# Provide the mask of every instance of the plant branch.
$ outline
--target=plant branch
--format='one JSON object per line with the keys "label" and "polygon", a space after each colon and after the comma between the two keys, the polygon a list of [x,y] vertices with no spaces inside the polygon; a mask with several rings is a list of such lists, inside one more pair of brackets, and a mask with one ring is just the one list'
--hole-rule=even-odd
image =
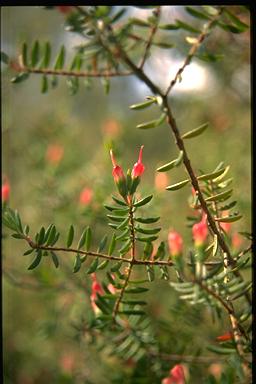
{"label": "plant branch", "polygon": [[218,19],[222,13],[223,9],[221,6],[217,14],[206,24],[205,23],[204,29],[201,33],[196,39],[195,37],[195,42],[192,46],[183,64],[178,70],[173,80],[172,80],[165,93],[165,97],[166,95],[167,97],[171,90],[177,82],[180,77],[185,69],[191,62],[192,59],[195,55],[198,49],[208,35],[210,29]]}

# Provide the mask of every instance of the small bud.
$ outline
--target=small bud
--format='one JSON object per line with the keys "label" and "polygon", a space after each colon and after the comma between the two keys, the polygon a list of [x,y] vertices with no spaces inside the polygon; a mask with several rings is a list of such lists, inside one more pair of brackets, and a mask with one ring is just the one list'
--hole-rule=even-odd
{"label": "small bud", "polygon": [[122,169],[119,165],[118,166],[114,157],[112,149],[111,148],[110,153],[111,159],[113,166],[112,174],[115,182],[118,188],[120,195],[126,198],[127,194],[126,178]]}
{"label": "small bud", "polygon": [[10,185],[7,179],[4,182],[3,186],[2,184],[2,202],[4,203],[8,201],[9,200],[10,192]]}
{"label": "small bud", "polygon": [[228,333],[221,335],[217,337],[216,338],[217,341],[221,342],[228,341],[233,339],[233,336],[231,332],[228,332]]}

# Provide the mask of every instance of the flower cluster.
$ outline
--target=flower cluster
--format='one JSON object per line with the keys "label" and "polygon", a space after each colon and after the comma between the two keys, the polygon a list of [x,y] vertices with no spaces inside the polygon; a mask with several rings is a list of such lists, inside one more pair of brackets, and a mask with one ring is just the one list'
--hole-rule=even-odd
{"label": "flower cluster", "polygon": [[129,203],[133,194],[134,194],[138,185],[140,181],[140,177],[141,177],[145,170],[145,166],[142,162],[142,156],[143,146],[141,146],[139,154],[138,161],[134,165],[132,171],[128,170],[126,177],[121,167],[116,162],[112,149],[110,150],[110,154],[113,166],[112,174],[117,187],[120,194],[124,199],[125,201]]}

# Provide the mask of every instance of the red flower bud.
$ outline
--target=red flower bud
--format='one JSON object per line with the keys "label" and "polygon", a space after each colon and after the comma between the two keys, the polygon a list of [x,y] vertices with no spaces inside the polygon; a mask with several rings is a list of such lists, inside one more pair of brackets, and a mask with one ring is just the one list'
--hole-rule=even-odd
{"label": "red flower bud", "polygon": [[193,226],[192,229],[193,236],[195,243],[196,246],[200,246],[205,243],[206,240],[208,235],[208,228],[206,220],[206,216],[207,215],[203,214],[202,220],[198,223]]}
{"label": "red flower bud", "polygon": [[228,341],[233,339],[233,336],[231,332],[228,332],[228,333],[221,335],[217,337],[216,338],[217,341],[221,342]]}
{"label": "red flower bud", "polygon": [[183,366],[179,364],[176,364],[170,371],[170,376],[173,381],[172,382],[176,384],[185,384],[185,375],[184,373]]}
{"label": "red flower bud", "polygon": [[142,162],[142,152],[144,145],[142,145],[140,149],[138,160],[134,165],[132,171],[131,176],[133,179],[137,177],[139,177],[144,173],[145,167]]}
{"label": "red flower bud", "polygon": [[101,285],[98,281],[95,273],[93,273],[91,277],[92,277],[93,281],[92,286],[92,292],[90,296],[91,304],[93,310],[97,315],[100,311],[100,310],[97,306],[95,302],[97,299],[97,294],[101,295],[105,294],[104,293],[103,289]]}
{"label": "red flower bud", "polygon": [[2,186],[2,202],[7,202],[9,200],[10,190],[10,185],[7,179],[6,179],[3,185]]}
{"label": "red flower bud", "polygon": [[115,183],[117,183],[122,180],[126,178],[125,177],[124,173],[122,169],[119,165],[116,164],[116,161],[114,157],[112,149],[110,151],[111,161],[112,159],[113,169],[112,174],[114,178]]}
{"label": "red flower bud", "polygon": [[169,249],[171,256],[177,256],[181,254],[182,252],[183,244],[183,240],[181,236],[178,232],[174,231],[170,231],[168,235],[168,243]]}
{"label": "red flower bud", "polygon": [[92,189],[88,188],[84,188],[81,192],[79,198],[79,200],[80,204],[84,206],[89,204],[90,203],[92,199],[93,193]]}

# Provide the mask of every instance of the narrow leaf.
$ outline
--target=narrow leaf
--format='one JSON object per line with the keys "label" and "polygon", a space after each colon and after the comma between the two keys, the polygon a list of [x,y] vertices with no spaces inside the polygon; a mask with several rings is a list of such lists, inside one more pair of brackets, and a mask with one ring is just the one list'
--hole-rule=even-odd
{"label": "narrow leaf", "polygon": [[101,239],[97,252],[100,253],[103,251],[106,245],[107,241],[107,235],[106,235]]}
{"label": "narrow leaf", "polygon": [[115,250],[116,242],[116,236],[117,235],[113,234],[111,241],[109,245],[108,251],[108,255],[112,255],[113,251]]}
{"label": "narrow leaf", "polygon": [[237,214],[235,215],[234,213],[234,215],[219,217],[221,218],[215,218],[215,221],[222,222],[230,223],[233,222],[237,221],[242,218],[242,215]]}
{"label": "narrow leaf", "polygon": [[98,265],[99,259],[97,256],[95,259],[91,264],[89,268],[86,273],[89,274],[90,274],[96,271]]}
{"label": "narrow leaf", "polygon": [[202,180],[203,181],[207,180],[211,180],[221,175],[226,169],[226,168],[227,167],[223,168],[217,171],[206,174],[201,175],[197,177],[198,180]]}
{"label": "narrow leaf", "polygon": [[133,110],[137,110],[144,109],[155,103],[156,103],[156,98],[140,103],[131,105],[129,108]]}
{"label": "narrow leaf", "polygon": [[165,121],[166,115],[164,112],[160,117],[159,119],[154,120],[144,123],[142,123],[136,126],[136,128],[142,129],[146,129],[155,128],[159,126]]}
{"label": "narrow leaf", "polygon": [[153,197],[153,195],[150,195],[140,200],[135,203],[134,204],[135,207],[140,207],[145,205],[149,202],[150,202]]}
{"label": "narrow leaf", "polygon": [[65,48],[62,44],[60,51],[58,55],[54,66],[54,70],[60,70],[62,69],[64,65],[65,55]]}
{"label": "narrow leaf", "polygon": [[84,245],[86,241],[87,232],[88,228],[85,228],[82,233],[78,243],[78,249],[81,249]]}
{"label": "narrow leaf", "polygon": [[37,267],[39,264],[42,258],[42,252],[41,250],[37,250],[36,252],[36,256],[32,263],[28,268],[28,270],[31,270]]}
{"label": "narrow leaf", "polygon": [[31,55],[31,66],[34,67],[35,67],[39,60],[40,50],[39,42],[37,41],[36,40],[32,48]]}
{"label": "narrow leaf", "polygon": [[74,229],[73,225],[71,225],[68,233],[67,242],[67,248],[69,248],[72,244],[74,237]]}
{"label": "narrow leaf", "polygon": [[85,248],[86,251],[89,251],[91,243],[92,238],[92,234],[91,229],[90,227],[87,227],[86,233]]}
{"label": "narrow leaf", "polygon": [[173,191],[178,190],[182,188],[189,183],[189,179],[184,180],[182,181],[167,187],[166,186],[166,190]]}
{"label": "narrow leaf", "polygon": [[48,79],[46,75],[43,75],[41,79],[41,93],[47,93],[48,89]]}
{"label": "narrow leaf", "polygon": [[228,190],[224,192],[222,192],[218,194],[211,196],[205,199],[206,202],[216,201],[220,201],[225,199],[231,196],[233,190],[231,189],[229,190]]}
{"label": "narrow leaf", "polygon": [[135,220],[136,221],[140,223],[147,224],[153,223],[157,222],[160,218],[161,217],[154,217],[146,218],[136,217]]}
{"label": "narrow leaf", "polygon": [[29,73],[27,72],[23,72],[21,73],[20,73],[16,76],[11,79],[11,82],[16,84],[21,82],[25,80],[29,77]]}
{"label": "narrow leaf", "polygon": [[25,65],[25,68],[28,64],[27,57],[27,44],[24,42],[22,46],[22,63],[24,67]]}
{"label": "narrow leaf", "polygon": [[52,251],[50,252],[52,259],[52,260],[56,268],[60,267],[59,266],[59,261],[57,255]]}
{"label": "narrow leaf", "polygon": [[44,47],[43,60],[42,64],[42,68],[46,68],[48,67],[50,63],[51,51],[51,47],[49,42],[46,42]]}
{"label": "narrow leaf", "polygon": [[187,139],[199,136],[201,134],[205,131],[209,124],[210,123],[205,123],[200,126],[186,133],[181,136],[183,140],[184,139]]}
{"label": "narrow leaf", "polygon": [[77,253],[74,264],[73,271],[75,273],[79,271],[81,267],[82,263],[80,256],[80,255],[81,254]]}

